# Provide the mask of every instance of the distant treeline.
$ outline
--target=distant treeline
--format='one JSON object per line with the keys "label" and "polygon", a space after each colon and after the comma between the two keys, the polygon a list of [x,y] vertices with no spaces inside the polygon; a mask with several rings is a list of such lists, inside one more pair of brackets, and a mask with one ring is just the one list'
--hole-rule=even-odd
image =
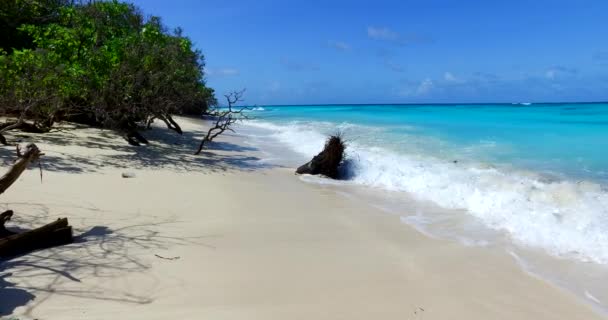
{"label": "distant treeline", "polygon": [[113,1],[22,0],[0,0],[0,115],[19,117],[42,131],[49,130],[55,122],[65,120],[129,131],[148,124],[155,119],[163,120],[171,128],[171,114],[187,114],[200,115],[215,102],[213,89],[207,87],[204,80],[204,57],[200,51],[194,49],[191,40],[183,35],[180,29],[170,31],[162,23],[159,17],[146,17],[135,5]]}

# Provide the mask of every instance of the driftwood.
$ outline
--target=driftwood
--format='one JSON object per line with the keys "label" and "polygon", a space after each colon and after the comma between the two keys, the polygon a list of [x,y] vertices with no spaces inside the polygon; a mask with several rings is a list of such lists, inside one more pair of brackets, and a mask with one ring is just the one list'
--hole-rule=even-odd
{"label": "driftwood", "polygon": [[19,120],[15,121],[11,121],[0,124],[0,144],[7,146],[10,145],[3,134],[4,133],[11,130],[19,130],[23,132],[30,133],[45,133],[50,130],[50,126],[46,127],[39,127],[38,125],[29,123],[20,118]]}
{"label": "driftwood", "polygon": [[[63,218],[38,228],[20,233],[16,233],[6,229],[5,224],[13,217],[13,211],[9,210],[0,214],[0,257],[7,257],[26,253],[30,251],[70,243],[73,241],[72,234],[72,229],[68,224],[67,218]],[[28,166],[32,162],[36,161],[42,154],[35,144],[28,144],[23,151],[18,148],[17,151],[19,158],[4,176],[0,177],[0,194],[4,193],[19,177]]]}
{"label": "driftwood", "polygon": [[23,132],[30,133],[44,133],[48,132],[48,129],[39,127],[37,125],[26,122],[23,120],[19,120],[17,121],[13,121],[0,124],[0,132],[5,132],[11,130],[19,130]]}
{"label": "driftwood", "polygon": [[13,215],[13,211],[11,209],[0,214],[0,239],[4,238],[11,235],[15,234],[15,232],[10,231],[5,228],[5,223],[9,221]]}
{"label": "driftwood", "polygon": [[72,227],[68,225],[68,221],[67,218],[61,218],[44,226],[31,230],[20,233],[16,233],[0,239],[0,257],[4,258],[27,253],[34,250],[41,249],[72,243],[73,239]]}
{"label": "driftwood", "polygon": [[300,174],[323,175],[333,179],[339,179],[339,168],[344,158],[344,153],[346,146],[340,135],[335,135],[329,137],[325,144],[324,149],[309,162],[297,168],[296,173]]}
{"label": "driftwood", "polygon": [[32,162],[36,161],[42,154],[38,148],[35,144],[29,143],[31,144],[26,145],[25,150],[21,150],[18,146],[17,149],[18,159],[5,175],[0,178],[0,194],[4,193],[19,177],[28,166]]}

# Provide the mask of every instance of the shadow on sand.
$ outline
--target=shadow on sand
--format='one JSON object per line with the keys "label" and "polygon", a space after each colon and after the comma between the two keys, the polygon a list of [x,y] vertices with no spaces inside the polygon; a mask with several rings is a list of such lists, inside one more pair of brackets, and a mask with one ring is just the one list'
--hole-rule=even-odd
{"label": "shadow on sand", "polygon": [[[131,146],[114,131],[94,129],[78,125],[68,124],[66,129],[62,129],[43,134],[19,133],[14,133],[8,138],[14,141],[32,142],[50,145],[54,152],[48,152],[42,159],[43,170],[77,173],[97,172],[103,167],[129,168],[133,169],[144,168],[160,168],[184,172],[198,169],[202,172],[208,173],[234,171],[250,171],[270,167],[254,155],[259,149],[220,140],[228,140],[235,135],[227,132],[215,142],[209,143],[206,149],[199,155],[193,155],[205,133],[202,127],[185,131],[182,136],[161,126],[155,126],[149,130],[142,131],[143,135],[150,141],[150,145]],[[15,147],[1,147],[0,152],[0,162],[11,163],[15,157]],[[68,146],[78,152],[69,152],[62,148],[55,147]],[[184,121],[194,121],[188,118]]]}
{"label": "shadow on sand", "polygon": [[[129,274],[144,275],[154,258],[153,253],[178,245],[196,245],[208,249],[214,248],[203,241],[216,236],[173,236],[166,229],[175,229],[179,221],[174,217],[146,217],[137,212],[124,212],[125,220],[114,221],[112,226],[94,226],[84,230],[73,230],[76,236],[74,244],[42,250],[0,261],[0,317],[11,315],[20,306],[19,315],[31,318],[33,310],[50,298],[57,295],[72,296],[93,300],[113,301],[137,305],[151,303],[156,298],[151,290],[135,292],[115,286],[99,284]],[[134,169],[145,168],[160,168],[178,172],[198,171],[203,173],[251,171],[270,167],[254,155],[258,149],[221,140],[208,145],[208,149],[198,156],[192,155],[203,135],[202,128],[179,135],[164,128],[156,128],[142,133],[150,140],[150,145],[137,147],[129,145],[114,132],[71,125],[71,130],[56,131],[44,134],[29,134],[13,133],[9,138],[14,141],[33,142],[40,144],[46,154],[42,159],[43,170],[73,173],[89,173],[101,171],[101,167],[110,167]],[[39,203],[13,203],[5,204],[9,207],[22,206],[22,210],[12,223],[27,228],[42,225],[55,218],[46,205]],[[93,217],[103,213],[97,208],[78,205],[64,206],[67,212],[84,211],[84,216]],[[7,167],[15,158],[15,147],[0,147],[0,159]],[[75,225],[95,225],[80,220]],[[135,249],[144,249],[151,254],[142,257],[141,250]],[[158,279],[149,279],[152,284]]]}
{"label": "shadow on sand", "polygon": [[[129,288],[123,288],[104,283],[114,278],[127,276],[131,274],[140,276],[145,270],[149,269],[155,253],[179,245],[195,245],[205,249],[215,249],[210,245],[206,244],[204,240],[216,237],[212,235],[192,237],[167,235],[166,229],[180,223],[172,216],[161,221],[140,216],[136,213],[124,213],[132,220],[150,220],[111,228],[106,226],[95,226],[87,230],[75,230],[76,236],[72,244],[42,250],[0,261],[0,317],[10,315],[19,307],[26,307],[18,313],[26,317],[33,317],[32,312],[40,305],[53,296],[73,296],[88,300],[115,301],[124,304],[142,305],[153,302],[155,297],[153,292],[145,291],[136,292]],[[51,219],[48,214],[48,209],[45,205],[29,203],[28,208],[37,208],[34,215],[23,215],[15,222],[20,225],[39,225]],[[142,256],[141,251],[137,254],[132,252],[136,249],[144,249],[151,254]],[[96,208],[77,208],[88,210],[94,215]],[[153,278],[148,281],[152,283],[158,281]],[[10,206],[19,205],[11,202]]]}

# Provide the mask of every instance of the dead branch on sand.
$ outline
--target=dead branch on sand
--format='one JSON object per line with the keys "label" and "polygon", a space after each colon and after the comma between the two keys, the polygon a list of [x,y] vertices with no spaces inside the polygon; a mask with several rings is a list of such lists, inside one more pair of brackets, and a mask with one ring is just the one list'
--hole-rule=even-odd
{"label": "dead branch on sand", "polygon": [[[60,219],[38,228],[20,233],[16,233],[6,229],[5,224],[11,219],[14,213],[11,209],[0,214],[0,257],[4,258],[22,254],[35,250],[71,243],[73,241],[72,228],[69,226],[67,218]],[[4,193],[19,177],[28,166],[31,163],[36,161],[43,155],[35,144],[31,143],[24,148],[24,152],[17,148],[18,159],[5,175],[0,178],[0,194]]]}
{"label": "dead branch on sand", "polygon": [[243,101],[242,99],[245,89],[239,91],[235,91],[225,95],[228,104],[227,108],[215,108],[206,113],[206,115],[213,119],[213,124],[208,130],[206,135],[202,140],[195,154],[196,155],[201,153],[206,143],[211,141],[226,131],[235,132],[231,127],[234,123],[251,118],[245,112],[252,109],[246,106],[235,109],[234,105]]}

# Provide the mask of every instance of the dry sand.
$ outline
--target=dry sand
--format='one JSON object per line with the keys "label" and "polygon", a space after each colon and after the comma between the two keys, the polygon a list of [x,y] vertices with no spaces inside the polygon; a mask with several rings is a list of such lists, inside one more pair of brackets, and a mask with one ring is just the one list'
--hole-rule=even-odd
{"label": "dry sand", "polygon": [[[257,161],[257,152],[242,144],[238,136],[223,136],[212,150],[198,157],[190,156],[202,128],[198,121],[181,119],[186,133],[182,138],[163,129],[148,133],[153,143],[147,147],[130,147],[108,130],[83,129],[22,138],[35,141],[46,154],[43,161],[44,173],[42,184],[37,169],[28,170],[17,183],[2,196],[2,206],[16,210],[14,224],[25,227],[41,225],[64,215],[76,229],[77,242],[71,245],[36,252],[0,264],[0,315],[24,319],[404,319],[592,319],[600,317],[573,296],[525,273],[506,254],[486,248],[464,247],[456,243],[428,238],[400,222],[398,217],[386,214],[355,198],[347,199],[330,186],[321,186],[303,182],[292,174],[293,169],[266,167]],[[15,151],[5,147],[0,153],[3,159],[10,159]],[[135,178],[121,178],[123,172],[135,173]]]}

